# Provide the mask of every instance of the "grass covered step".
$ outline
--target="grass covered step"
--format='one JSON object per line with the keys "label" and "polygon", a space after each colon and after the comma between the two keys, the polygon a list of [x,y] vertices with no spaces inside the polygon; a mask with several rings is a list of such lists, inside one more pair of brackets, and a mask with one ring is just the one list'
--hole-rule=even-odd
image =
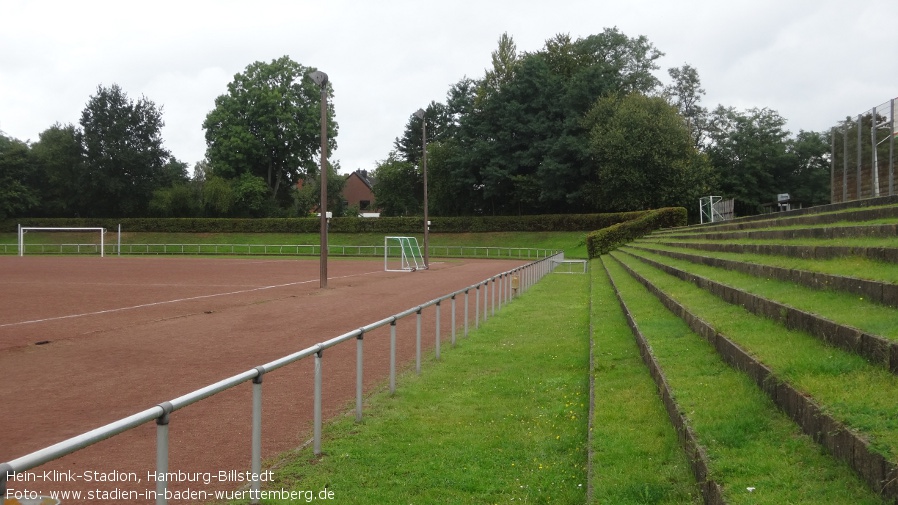
{"label": "grass covered step", "polygon": [[[694,324],[697,319],[708,323],[703,335],[710,340],[741,370],[798,422],[805,421],[816,439],[824,443],[830,443],[834,454],[849,462],[873,489],[880,490],[893,501],[896,496],[895,463],[898,452],[898,407],[894,400],[898,395],[898,378],[852,354],[829,347],[806,333],[786,329],[770,320],[747,313],[744,309],[726,303],[690,283],[683,281],[626,256],[617,255],[624,265],[650,285],[653,291],[671,299],[676,304],[684,308],[684,319]],[[802,407],[802,399],[810,399],[817,407]],[[823,414],[830,417],[832,421],[825,421]],[[732,344],[727,346],[723,337]]]}
{"label": "grass covered step", "polygon": [[869,504],[884,503],[857,476],[842,464],[826,456],[813,441],[796,427],[746,375],[728,366],[707,341],[689,329],[685,322],[670,312],[615,261],[606,261],[609,273],[665,376],[673,397],[694,431],[697,442],[708,455],[708,477],[721,486],[725,502],[735,504]]}

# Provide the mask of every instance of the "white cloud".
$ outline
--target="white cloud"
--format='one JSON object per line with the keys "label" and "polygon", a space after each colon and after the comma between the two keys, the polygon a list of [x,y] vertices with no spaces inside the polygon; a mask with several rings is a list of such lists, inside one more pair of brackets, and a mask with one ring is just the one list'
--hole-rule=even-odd
{"label": "white cloud", "polygon": [[347,170],[369,168],[386,156],[412,112],[434,100],[443,101],[450,86],[464,76],[481,77],[502,32],[513,35],[520,52],[539,50],[546,39],[563,32],[579,38],[616,26],[629,37],[644,35],[664,54],[658,76],[666,80],[666,69],[688,63],[697,69],[707,92],[705,106],[770,107],[787,119],[789,130],[823,130],[848,115],[855,115],[895,96],[898,71],[890,54],[898,1],[874,0],[858,6],[835,0],[706,0],[556,1],[460,0],[436,3],[386,0],[380,2],[260,0],[256,2],[200,0],[139,3],[101,0],[36,2],[15,0],[5,2],[0,28],[0,130],[23,140],[33,140],[53,123],[78,123],[82,109],[98,85],[119,84],[132,99],[144,95],[163,108],[165,144],[178,158],[192,164],[204,157],[205,145],[202,121],[231,78],[251,63],[287,55],[302,64],[327,71],[336,91],[334,105],[339,126],[338,149],[332,156]]}

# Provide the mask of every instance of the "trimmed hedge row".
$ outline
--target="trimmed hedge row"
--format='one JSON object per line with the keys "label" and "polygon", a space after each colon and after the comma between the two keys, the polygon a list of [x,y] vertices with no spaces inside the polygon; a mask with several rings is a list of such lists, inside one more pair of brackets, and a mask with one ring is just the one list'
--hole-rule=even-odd
{"label": "trimmed hedge row", "polygon": [[[16,232],[18,223],[24,226],[60,227],[103,227],[115,230],[120,223],[125,232],[210,233],[317,233],[320,228],[320,220],[316,218],[267,218],[245,219],[221,218],[136,218],[114,219],[66,218],[23,218],[18,220],[8,219],[0,223],[0,232]],[[438,233],[574,231],[590,231],[604,228],[645,215],[646,211],[620,213],[520,216],[463,217],[432,217],[430,231]],[[423,233],[422,217],[392,217],[370,218],[341,217],[331,219],[329,229],[330,233]]]}
{"label": "trimmed hedge row", "polygon": [[596,258],[657,229],[672,227],[687,226],[687,209],[680,207],[670,207],[645,212],[640,216],[628,221],[618,223],[591,233],[587,235],[587,248],[590,259]]}

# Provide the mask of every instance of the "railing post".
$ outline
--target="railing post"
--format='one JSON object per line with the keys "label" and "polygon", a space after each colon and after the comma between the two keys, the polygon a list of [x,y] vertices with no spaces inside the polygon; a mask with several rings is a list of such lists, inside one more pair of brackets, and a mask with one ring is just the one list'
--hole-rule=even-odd
{"label": "railing post", "polygon": [[419,306],[415,314],[417,314],[416,321],[416,373],[420,375],[421,369],[421,332],[422,310]]}
{"label": "railing post", "polygon": [[392,397],[395,393],[396,385],[396,320],[394,319],[390,325],[390,394]]}
{"label": "railing post", "polygon": [[454,348],[456,341],[456,296],[454,293],[451,297],[451,343]]}
{"label": "railing post", "polygon": [[464,331],[463,336],[468,338],[469,330],[469,288],[465,289],[464,312]]}
{"label": "railing post", "polygon": [[13,471],[11,466],[5,462],[0,465],[0,499],[5,499],[7,495],[7,482],[9,477],[13,475]]}
{"label": "railing post", "polygon": [[167,481],[166,476],[169,472],[169,427],[170,415],[173,411],[173,405],[168,401],[158,405],[163,411],[162,415],[156,420],[157,428],[156,480],[156,505],[167,505]]}
{"label": "railing post", "polygon": [[475,330],[479,328],[480,318],[479,311],[480,313],[480,289],[481,285],[479,283],[476,287],[475,308]]}
{"label": "railing post", "polygon": [[361,330],[357,338],[357,369],[356,392],[356,421],[361,423],[362,417],[363,375],[363,340],[364,330]]}
{"label": "railing post", "polygon": [[501,273],[498,278],[498,302],[497,300],[499,310],[501,310],[503,302],[504,290],[503,284],[505,280],[505,273]]}
{"label": "railing post", "polygon": [[322,386],[322,351],[320,350],[315,353],[314,368],[314,398],[313,451],[316,456],[321,455],[321,436],[322,414],[321,408]]}
{"label": "railing post", "polygon": [[489,280],[484,281],[484,285],[483,308],[483,322],[485,323],[488,319],[488,312],[489,290]]}
{"label": "railing post", "polygon": [[435,345],[435,354],[436,360],[440,360],[440,350],[441,342],[440,333],[441,313],[441,301],[437,301],[435,311],[435,329],[436,327],[435,336],[436,340]]}
{"label": "railing post", "polygon": [[492,281],[492,288],[490,294],[491,312],[491,316],[495,316],[496,308],[496,298],[497,282],[497,278],[493,276]]}
{"label": "railing post", "polygon": [[262,387],[263,375],[265,371],[263,367],[257,367],[258,372],[258,376],[253,379],[252,438],[251,471],[253,478],[251,489],[251,504],[256,505],[260,503],[261,480],[261,456],[262,434]]}

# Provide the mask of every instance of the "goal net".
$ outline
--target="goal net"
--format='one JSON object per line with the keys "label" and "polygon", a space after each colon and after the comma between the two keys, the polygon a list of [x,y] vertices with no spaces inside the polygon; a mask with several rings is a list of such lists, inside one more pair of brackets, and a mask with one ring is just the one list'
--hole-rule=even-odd
{"label": "goal net", "polygon": [[385,237],[384,252],[384,257],[385,271],[413,271],[426,268],[423,258],[421,250],[415,237]]}
{"label": "goal net", "polygon": [[99,253],[101,257],[104,256],[105,243],[104,239],[105,229],[100,227],[20,227],[18,233],[18,248],[19,256],[24,256],[26,251],[25,236],[30,232],[50,232],[61,233],[62,242],[48,243],[43,240],[38,240],[26,248],[30,253],[57,254],[94,254]]}

